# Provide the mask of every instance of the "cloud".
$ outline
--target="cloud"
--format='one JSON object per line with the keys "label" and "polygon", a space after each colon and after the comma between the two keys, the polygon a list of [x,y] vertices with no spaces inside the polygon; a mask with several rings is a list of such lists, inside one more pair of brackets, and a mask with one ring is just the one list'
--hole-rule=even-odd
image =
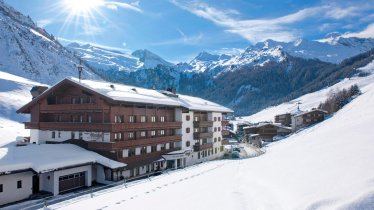
{"label": "cloud", "polygon": [[238,55],[244,52],[244,49],[236,48],[223,48],[213,51],[215,54],[221,54],[234,55]]}
{"label": "cloud", "polygon": [[66,45],[72,43],[77,43],[81,45],[90,44],[90,45],[106,49],[111,50],[122,51],[120,52],[128,53],[128,54],[132,52],[131,50],[124,48],[116,47],[105,45],[95,43],[91,42],[83,41],[84,40],[71,39],[60,37],[58,37],[57,40],[62,43]]}
{"label": "cloud", "polygon": [[342,36],[347,38],[350,37],[368,38],[374,38],[374,23],[373,23],[369,25],[365,28],[365,29],[359,32],[354,32],[346,33],[343,35]]}
{"label": "cloud", "polygon": [[301,21],[318,13],[322,9],[319,7],[307,8],[288,15],[272,19],[258,19],[242,20],[235,17],[240,14],[238,11],[232,10],[222,10],[212,7],[205,3],[197,1],[187,2],[182,3],[176,0],[170,0],[173,4],[198,16],[210,20],[215,24],[226,28],[226,31],[232,33],[237,34],[253,43],[254,43],[268,39],[273,39],[279,41],[291,41],[297,38],[298,32],[291,28],[287,27],[287,25]]}
{"label": "cloud", "polygon": [[142,11],[139,6],[139,1],[134,2],[129,4],[128,3],[113,1],[104,1],[104,4],[106,8],[114,10],[118,10],[118,8],[120,8],[132,10],[141,13]]}
{"label": "cloud", "polygon": [[53,23],[53,19],[44,19],[36,21],[37,25],[42,28],[43,28],[52,23]]}
{"label": "cloud", "polygon": [[191,36],[187,36],[183,31],[178,28],[177,27],[177,32],[179,33],[181,37],[179,38],[168,40],[163,41],[159,42],[152,43],[151,45],[157,46],[164,45],[175,45],[179,44],[190,45],[195,45],[199,43],[203,38],[204,37],[202,33],[200,33],[196,35]]}
{"label": "cloud", "polygon": [[[208,20],[219,26],[223,27],[227,32],[236,34],[244,38],[253,43],[255,43],[269,39],[286,42],[295,40],[301,36],[302,31],[293,25],[312,18],[320,20],[324,19],[337,20],[355,16],[364,15],[359,12],[369,9],[355,6],[343,6],[335,4],[328,4],[305,8],[287,15],[274,18],[252,19],[239,19],[240,14],[237,10],[223,9],[218,9],[198,0],[186,1],[170,0],[174,5],[195,15]],[[325,30],[329,25],[324,24],[318,29]]]}

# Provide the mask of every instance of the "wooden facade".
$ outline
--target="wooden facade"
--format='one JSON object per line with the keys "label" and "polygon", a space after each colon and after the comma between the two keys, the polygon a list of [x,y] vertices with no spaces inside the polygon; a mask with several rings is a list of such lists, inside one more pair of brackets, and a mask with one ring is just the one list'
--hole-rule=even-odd
{"label": "wooden facade", "polygon": [[275,123],[280,123],[281,125],[290,127],[291,125],[291,115],[290,113],[286,113],[284,114],[276,115],[275,118]]}
{"label": "wooden facade", "polygon": [[[109,158],[126,163],[131,168],[149,164],[161,158],[163,154],[176,150],[180,147],[181,137],[178,131],[182,126],[182,122],[176,120],[175,116],[177,107],[162,105],[132,103],[124,101],[118,102],[96,92],[72,82],[68,80],[64,80],[57,85],[51,88],[44,94],[42,98],[37,97],[27,105],[22,108],[17,112],[31,114],[31,121],[25,123],[25,128],[43,131],[70,132],[88,133],[93,132],[109,133],[110,138],[109,142],[95,141],[86,141],[82,143],[80,135],[75,135],[65,141],[79,144],[90,150],[95,151]],[[164,149],[139,154],[128,157],[124,157],[122,154],[125,149],[133,149],[141,147],[149,147],[168,144],[168,148],[162,147]]]}

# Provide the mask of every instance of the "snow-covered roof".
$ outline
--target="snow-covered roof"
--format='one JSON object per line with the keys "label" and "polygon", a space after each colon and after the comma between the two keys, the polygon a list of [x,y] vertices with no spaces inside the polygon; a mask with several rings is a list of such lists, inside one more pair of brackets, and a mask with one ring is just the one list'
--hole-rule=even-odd
{"label": "snow-covered roof", "polygon": [[75,145],[69,144],[44,144],[38,145],[34,144],[30,144],[26,146],[0,148],[0,173],[5,173],[14,171],[31,169],[39,173],[56,170],[62,168],[70,167],[83,164],[97,163],[110,168],[116,168],[125,167],[126,164],[111,160],[96,153],[84,149]]}
{"label": "snow-covered roof", "polygon": [[55,87],[61,84],[65,81],[68,81],[97,93],[107,98],[115,101],[152,104],[169,106],[182,107],[192,110],[204,111],[221,112],[233,112],[233,110],[207,100],[196,97],[178,94],[177,97],[166,94],[162,91],[137,87],[114,83],[105,82],[101,81],[87,80],[83,80],[79,81],[77,78],[69,77],[50,88],[31,102],[20,109],[18,112],[20,112],[31,103],[40,99],[49,92]]}

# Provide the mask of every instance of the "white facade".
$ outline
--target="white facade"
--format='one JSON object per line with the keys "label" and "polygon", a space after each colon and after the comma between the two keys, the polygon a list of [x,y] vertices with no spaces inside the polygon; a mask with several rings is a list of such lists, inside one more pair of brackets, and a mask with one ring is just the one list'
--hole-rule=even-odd
{"label": "white facade", "polygon": [[[25,171],[27,172],[23,172],[5,175],[1,175],[0,178],[0,185],[2,185],[2,192],[0,192],[0,205],[3,205],[8,203],[15,202],[20,200],[27,199],[32,193],[32,182],[33,172],[29,171]],[[19,180],[21,182],[21,186],[19,189],[19,183],[18,185]]]}

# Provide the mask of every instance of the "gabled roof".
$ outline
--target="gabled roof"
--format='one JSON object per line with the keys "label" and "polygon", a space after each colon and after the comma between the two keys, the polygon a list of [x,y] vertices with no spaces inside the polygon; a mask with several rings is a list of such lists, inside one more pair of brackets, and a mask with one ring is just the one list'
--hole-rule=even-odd
{"label": "gabled roof", "polygon": [[84,164],[90,164],[97,163],[110,168],[121,168],[126,166],[126,164],[111,160],[94,152],[86,150],[78,146],[70,144],[43,144],[39,145],[33,144],[28,144],[30,145],[15,147],[8,147],[0,148],[0,173],[8,173],[15,171],[31,169],[36,172],[40,173],[57,170],[62,168],[71,167]]}
{"label": "gabled roof", "polygon": [[89,92],[99,94],[108,101],[119,102],[127,102],[169,106],[182,107],[192,110],[223,112],[233,112],[232,110],[220,105],[204,99],[179,94],[171,96],[170,94],[166,94],[162,91],[154,90],[120,84],[110,83],[101,81],[85,80],[80,80],[70,77],[66,78],[47,90],[27,104],[19,109],[16,113],[24,113],[31,106],[61,86],[66,83],[78,86]]}

